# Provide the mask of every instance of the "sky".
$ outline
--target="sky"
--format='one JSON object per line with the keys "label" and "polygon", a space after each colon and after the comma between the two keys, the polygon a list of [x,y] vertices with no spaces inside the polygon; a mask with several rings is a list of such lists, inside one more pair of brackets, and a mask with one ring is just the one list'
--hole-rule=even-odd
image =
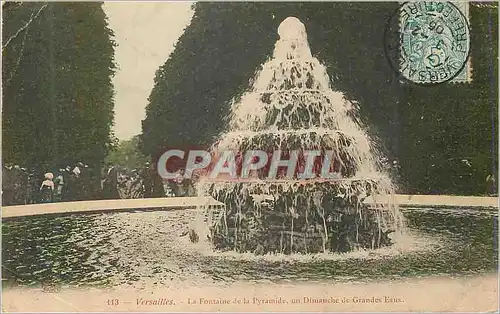
{"label": "sky", "polygon": [[113,81],[115,90],[115,120],[114,131],[116,136],[121,140],[129,139],[133,136],[141,133],[141,120],[145,118],[145,109],[149,95],[153,86],[155,71],[165,62],[172,51],[176,42],[190,22],[193,14],[191,8],[192,2],[105,2],[103,7],[108,17],[109,27],[114,31],[116,44],[115,51],[115,61],[117,65],[117,71]]}

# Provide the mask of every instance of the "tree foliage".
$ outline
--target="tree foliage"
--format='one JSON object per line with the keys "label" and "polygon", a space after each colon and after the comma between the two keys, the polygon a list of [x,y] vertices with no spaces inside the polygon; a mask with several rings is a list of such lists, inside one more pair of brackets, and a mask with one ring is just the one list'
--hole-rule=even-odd
{"label": "tree foliage", "polygon": [[2,70],[3,104],[3,161],[15,163],[29,167],[55,167],[80,161],[97,166],[102,162],[109,149],[115,141],[111,131],[113,120],[113,88],[111,80],[115,70],[113,33],[108,27],[106,16],[100,3],[54,3],[25,2],[21,3],[6,3],[3,7]]}
{"label": "tree foliage", "polygon": [[372,134],[377,135],[390,158],[400,160],[401,185],[406,193],[426,193],[479,194],[486,191],[486,176],[497,171],[496,141],[498,120],[497,116],[498,24],[498,9],[495,3],[486,6],[470,3],[470,14],[472,49],[473,83],[443,84],[431,87],[402,83],[386,58],[384,42],[384,32],[389,20],[398,7],[398,3],[350,3],[346,2],[312,3],[209,3],[201,2],[196,5],[194,17],[179,40],[175,50],[156,73],[155,84],[150,96],[141,137],[141,149],[145,154],[155,157],[167,146],[209,144],[224,127],[231,99],[240,96],[259,67],[270,55],[278,36],[276,32],[278,26],[287,16],[296,16],[306,25],[311,50],[327,67],[333,87],[360,104],[360,111]]}
{"label": "tree foliage", "polygon": [[117,146],[106,158],[106,163],[109,163],[130,169],[141,169],[144,167],[145,163],[149,161],[149,157],[145,156],[138,149],[139,137],[135,135],[132,139],[128,140],[120,141]]}

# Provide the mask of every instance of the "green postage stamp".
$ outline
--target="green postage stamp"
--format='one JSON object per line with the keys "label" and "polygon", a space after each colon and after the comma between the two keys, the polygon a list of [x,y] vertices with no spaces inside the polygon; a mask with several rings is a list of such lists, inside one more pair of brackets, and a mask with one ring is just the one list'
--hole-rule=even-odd
{"label": "green postage stamp", "polygon": [[399,8],[400,42],[400,51],[399,70],[403,77],[410,81],[421,84],[434,84],[446,82],[469,82],[471,72],[469,58],[471,44],[470,39],[470,34],[468,2],[406,2]]}

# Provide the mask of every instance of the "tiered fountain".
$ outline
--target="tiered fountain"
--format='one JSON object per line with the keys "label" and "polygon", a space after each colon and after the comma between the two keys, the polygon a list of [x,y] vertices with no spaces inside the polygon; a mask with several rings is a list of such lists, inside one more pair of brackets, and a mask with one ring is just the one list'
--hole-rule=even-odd
{"label": "tiered fountain", "polygon": [[[295,172],[293,179],[271,181],[263,176],[265,169],[256,171],[252,180],[216,182],[201,178],[199,185],[200,195],[210,195],[227,205],[220,215],[215,215],[209,222],[210,238],[215,248],[260,254],[271,253],[290,253],[345,252],[360,249],[371,249],[391,245],[391,233],[400,230],[402,226],[402,217],[396,205],[389,202],[392,186],[389,177],[380,170],[379,155],[357,119],[354,105],[343,97],[343,93],[332,90],[326,69],[310,52],[305,27],[297,18],[289,17],[282,22],[278,29],[279,36],[272,59],[265,63],[255,79],[251,88],[239,101],[234,103],[228,132],[222,134],[212,149],[213,154],[229,150],[241,152],[252,150],[272,151],[281,150],[285,155],[291,151],[318,150],[322,152],[333,151],[330,169],[337,173],[337,178],[321,179],[300,179]],[[364,202],[367,197],[384,201],[368,205]],[[300,159],[298,163],[303,166],[304,159]]]}

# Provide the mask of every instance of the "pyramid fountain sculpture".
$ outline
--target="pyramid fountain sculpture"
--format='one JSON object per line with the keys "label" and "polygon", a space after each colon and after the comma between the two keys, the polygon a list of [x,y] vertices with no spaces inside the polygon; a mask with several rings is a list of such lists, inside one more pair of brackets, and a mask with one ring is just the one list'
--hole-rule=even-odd
{"label": "pyramid fountain sculpture", "polygon": [[[249,180],[211,180],[207,177],[200,179],[198,187],[200,195],[210,195],[226,205],[221,212],[212,212],[207,222],[209,236],[215,249],[261,254],[270,253],[296,253],[345,252],[361,249],[372,249],[392,245],[390,233],[402,230],[403,221],[397,205],[389,201],[393,185],[388,175],[380,170],[379,154],[356,118],[355,105],[345,99],[342,93],[331,89],[326,68],[312,55],[308,45],[305,27],[297,18],[289,17],[280,24],[278,31],[280,38],[276,44],[272,59],[265,63],[254,79],[252,86],[240,100],[232,105],[228,132],[223,133],[212,147],[212,153],[216,155],[229,150],[240,152],[255,150],[263,150],[270,153],[279,149],[288,158],[293,151],[317,150],[323,155],[327,152],[334,152],[329,155],[331,176],[324,178],[302,179],[298,170],[291,179],[280,180],[280,171],[274,181],[266,177],[269,168],[255,170]],[[383,201],[368,205],[363,202],[369,196]],[[297,159],[298,169],[304,169],[305,157]],[[316,163],[313,170],[317,175],[319,167]]]}

